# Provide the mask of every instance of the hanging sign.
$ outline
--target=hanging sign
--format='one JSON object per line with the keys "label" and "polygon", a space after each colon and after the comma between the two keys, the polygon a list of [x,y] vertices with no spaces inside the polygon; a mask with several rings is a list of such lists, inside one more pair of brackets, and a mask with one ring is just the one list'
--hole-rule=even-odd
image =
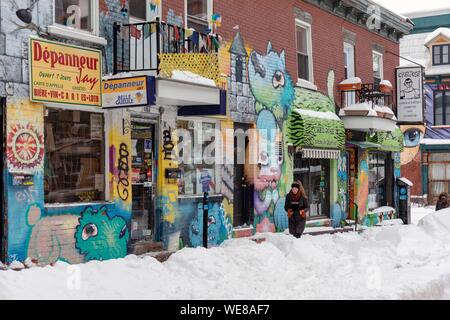
{"label": "hanging sign", "polygon": [[423,89],[423,68],[419,66],[417,67],[404,67],[396,69],[397,95],[397,117],[399,123],[423,123],[423,110],[424,106]]}
{"label": "hanging sign", "polygon": [[76,46],[35,38],[30,38],[29,47],[30,97],[31,101],[97,106],[101,106],[101,87],[102,65],[102,58],[100,50],[84,48]]}
{"label": "hanging sign", "polygon": [[117,79],[105,80],[103,82],[103,90],[102,94],[103,98],[102,108],[110,108],[133,107],[150,105],[154,104],[154,90],[150,90],[151,85],[148,82],[148,77],[144,76],[134,77]]}

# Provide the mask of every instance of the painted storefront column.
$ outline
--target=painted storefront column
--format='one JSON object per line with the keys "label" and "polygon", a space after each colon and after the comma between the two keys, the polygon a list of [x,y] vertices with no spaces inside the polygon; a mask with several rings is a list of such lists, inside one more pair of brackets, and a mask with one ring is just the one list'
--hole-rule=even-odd
{"label": "painted storefront column", "polygon": [[161,114],[159,130],[159,142],[157,146],[158,154],[158,169],[157,182],[158,190],[157,213],[156,220],[161,222],[162,239],[166,250],[173,251],[177,250],[180,246],[181,215],[178,214],[178,179],[166,179],[166,169],[178,169],[177,153],[176,144],[177,140],[175,136],[177,125],[176,121],[177,117],[177,107],[166,106],[161,108],[163,111]]}
{"label": "painted storefront column", "polygon": [[[52,240],[51,233],[55,227],[50,223],[43,223],[40,218],[44,210],[44,124],[44,108],[42,104],[31,103],[27,100],[16,100],[10,99],[7,104],[6,119],[6,153],[7,165],[5,175],[6,196],[7,202],[5,208],[7,212],[8,223],[7,234],[8,239],[7,254],[7,263],[16,260],[23,261],[30,255],[46,263],[52,261],[52,250],[43,240]],[[26,183],[27,176],[30,181]],[[74,251],[73,256],[78,256]],[[73,238],[68,242],[74,242]],[[25,178],[21,181],[21,176]]]}

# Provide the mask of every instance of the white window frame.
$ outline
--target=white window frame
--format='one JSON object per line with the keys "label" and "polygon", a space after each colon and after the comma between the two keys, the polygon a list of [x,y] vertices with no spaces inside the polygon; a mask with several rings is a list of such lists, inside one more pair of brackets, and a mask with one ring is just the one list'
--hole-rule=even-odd
{"label": "white window frame", "polygon": [[[313,90],[317,90],[317,88],[314,84],[313,60],[312,43],[312,28],[311,24],[310,24],[298,19],[295,19],[295,35],[296,53],[297,75],[297,86],[302,87],[308,88]],[[298,46],[297,39],[297,26],[306,30],[307,38],[307,52],[309,63],[309,80],[299,78],[298,71],[298,65],[297,50]]]}
{"label": "white window frame", "polygon": [[53,24],[48,26],[47,29],[48,33],[59,37],[89,42],[105,46],[107,45],[107,40],[104,38],[99,36],[99,26],[100,22],[99,15],[99,0],[91,0],[91,11],[90,13],[91,17],[92,31],[81,30],[56,23],[55,18],[55,0],[53,0],[52,3],[53,5],[52,10],[53,20]]}
{"label": "white window frame", "polygon": [[[350,77],[347,73],[347,78],[354,77],[356,76],[356,64],[355,49],[355,45],[351,44],[353,43],[345,42],[344,40],[344,53],[347,53],[347,58],[345,62],[346,64],[344,67],[345,69],[346,67],[348,72],[348,64],[350,62],[354,63],[353,64],[353,75],[350,75]],[[353,55],[353,61],[348,61],[348,56],[349,58],[348,52],[351,51],[352,51]]]}
{"label": "white window frame", "polygon": [[[384,57],[383,53],[380,52],[375,50],[372,50],[372,69],[374,69],[373,66],[374,68],[373,62],[374,56],[379,56],[380,58],[380,80],[383,80],[384,78]],[[375,78],[374,76],[373,78]]]}
{"label": "white window frame", "polygon": [[[208,25],[210,29],[211,27],[211,21],[213,13],[213,0],[207,0],[207,15]],[[188,16],[187,11],[187,0],[184,0],[184,21],[186,29],[188,25],[187,16]]]}

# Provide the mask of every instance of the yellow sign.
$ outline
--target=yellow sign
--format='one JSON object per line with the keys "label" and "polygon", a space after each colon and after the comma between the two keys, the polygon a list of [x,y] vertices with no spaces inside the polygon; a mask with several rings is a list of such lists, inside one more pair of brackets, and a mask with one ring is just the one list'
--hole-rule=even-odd
{"label": "yellow sign", "polygon": [[71,45],[34,38],[30,38],[29,51],[30,89],[30,100],[40,102],[49,102],[70,104],[100,106],[102,105],[101,90],[102,68],[101,51],[93,49],[83,48]]}

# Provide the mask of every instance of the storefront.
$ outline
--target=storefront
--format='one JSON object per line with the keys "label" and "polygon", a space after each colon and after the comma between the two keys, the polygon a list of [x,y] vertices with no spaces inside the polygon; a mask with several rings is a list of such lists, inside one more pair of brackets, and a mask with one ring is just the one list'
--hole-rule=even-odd
{"label": "storefront", "polygon": [[350,200],[350,212],[353,219],[357,219],[364,225],[372,226],[384,220],[394,219],[395,215],[398,210],[398,200],[396,194],[396,179],[400,177],[400,153],[403,148],[402,132],[398,129],[393,132],[379,132],[371,134],[362,132],[352,131],[347,132],[347,136],[352,138],[347,139],[346,146],[346,150],[349,160],[348,184]]}
{"label": "storefront", "polygon": [[337,226],[346,215],[347,209],[345,203],[345,195],[338,192],[338,167],[344,145],[344,128],[342,122],[334,112],[334,105],[327,97],[317,92],[305,91],[317,101],[316,110],[303,108],[301,103],[298,109],[293,110],[288,121],[288,135],[293,151],[293,179],[301,181],[310,202],[309,219],[330,218],[333,226]]}

